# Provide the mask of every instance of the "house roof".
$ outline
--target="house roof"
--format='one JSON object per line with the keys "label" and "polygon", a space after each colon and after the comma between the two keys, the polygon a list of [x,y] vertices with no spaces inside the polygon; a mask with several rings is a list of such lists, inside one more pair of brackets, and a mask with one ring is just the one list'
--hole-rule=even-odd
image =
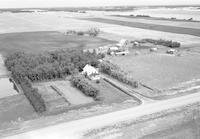
{"label": "house roof", "polygon": [[86,73],[88,75],[95,74],[93,73],[98,73],[97,69],[92,66],[88,64],[83,68],[83,73]]}

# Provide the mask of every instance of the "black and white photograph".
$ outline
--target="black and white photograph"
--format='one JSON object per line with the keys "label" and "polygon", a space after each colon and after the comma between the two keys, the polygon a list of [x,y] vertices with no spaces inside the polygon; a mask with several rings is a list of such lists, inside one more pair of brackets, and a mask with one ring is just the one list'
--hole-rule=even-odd
{"label": "black and white photograph", "polygon": [[0,139],[200,139],[200,0],[0,0]]}

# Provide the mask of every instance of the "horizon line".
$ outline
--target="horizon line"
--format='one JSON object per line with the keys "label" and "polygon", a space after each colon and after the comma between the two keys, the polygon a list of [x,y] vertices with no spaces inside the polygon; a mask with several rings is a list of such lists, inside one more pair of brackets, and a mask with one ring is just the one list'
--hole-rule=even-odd
{"label": "horizon line", "polygon": [[169,4],[162,4],[164,5],[160,4],[162,5],[115,5],[111,6],[113,5],[105,6],[107,5],[103,6],[53,6],[53,7],[51,6],[47,7],[49,6],[45,7],[0,7],[0,9],[42,9],[57,8],[98,8],[113,7],[154,7],[169,6],[177,6],[181,7],[188,6],[199,7],[200,5],[200,4],[173,4],[175,5]]}

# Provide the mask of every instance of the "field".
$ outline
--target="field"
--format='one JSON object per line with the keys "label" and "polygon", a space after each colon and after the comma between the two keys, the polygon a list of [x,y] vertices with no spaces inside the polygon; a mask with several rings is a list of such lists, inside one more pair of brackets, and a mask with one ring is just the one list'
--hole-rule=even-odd
{"label": "field", "polygon": [[[118,25],[118,20],[112,24],[96,22],[91,21],[87,20],[84,20],[86,18],[102,17],[102,14],[94,12],[86,14],[75,13],[69,12],[45,12],[43,13],[4,13],[0,14],[0,34],[7,33],[26,32],[49,31],[59,31],[63,32],[69,29],[82,30],[86,30],[92,27],[96,27],[100,29],[103,34],[99,36],[103,38],[111,40],[116,40],[111,37],[103,33],[105,32],[114,35],[120,35],[117,41],[123,38],[130,38],[134,39],[147,38],[153,38],[158,39],[162,36],[163,39],[172,39],[181,42],[185,45],[189,46],[192,44],[199,44],[199,37],[191,36],[193,35],[179,34],[152,30],[126,26],[122,25]],[[192,29],[198,25],[192,25],[195,23],[187,23],[187,25],[181,23],[180,27],[184,27],[188,28],[191,26]],[[116,18],[110,16],[104,17],[102,18],[106,18],[116,20]],[[126,19],[127,22],[131,22],[133,19]],[[148,23],[148,21],[137,21],[138,23],[142,22]],[[177,24],[173,26],[179,26],[180,23],[175,23]],[[119,22],[124,21],[121,17]],[[159,24],[162,25],[159,21]]]}
{"label": "field", "polygon": [[32,119],[37,117],[37,115],[34,110],[32,106],[31,106],[29,102],[24,95],[16,95],[12,96],[3,98],[0,98],[0,130],[6,129],[7,127],[11,126],[16,123]]}
{"label": "field", "polygon": [[171,26],[150,24],[138,22],[131,22],[125,21],[127,22],[123,21],[110,19],[100,18],[85,18],[85,20],[93,21],[98,22],[111,24],[115,24],[125,26],[137,28],[141,28],[144,29],[160,31],[173,33],[182,34],[187,34],[197,36],[199,37],[200,35],[199,36],[200,32],[200,29],[185,28],[181,27],[175,27]]}
{"label": "field", "polygon": [[14,90],[14,84],[11,82],[10,82],[9,78],[0,78],[0,98],[5,98],[3,97],[11,96],[17,94],[18,94],[16,90]]}
{"label": "field", "polygon": [[[108,57],[107,59],[114,63],[115,64],[119,65],[123,70],[127,72],[131,75],[137,80],[144,84],[153,89],[156,89],[162,91],[166,92],[165,93],[157,94],[158,95],[163,95],[169,93],[168,91],[170,90],[172,94],[176,94],[172,91],[178,91],[178,89],[181,89],[187,91],[193,91],[192,87],[199,89],[199,83],[198,79],[200,78],[199,55],[200,54],[194,54],[186,53],[181,55],[183,56],[178,56],[170,55],[160,52],[157,53],[143,52],[145,50],[141,50],[139,55],[135,55],[134,53],[135,51],[131,52],[129,55],[121,57]],[[183,87],[184,85],[189,88],[191,86],[191,90]],[[145,94],[151,96],[153,95],[147,94]],[[181,92],[182,93],[185,91]]]}
{"label": "field", "polygon": [[37,52],[47,51],[60,49],[71,48],[82,48],[80,49],[89,48],[93,48],[106,45],[107,44],[113,43],[114,42],[108,40],[95,37],[83,36],[73,36],[69,35],[67,36],[62,33],[54,31],[45,32],[33,32],[15,33],[1,34],[0,37],[1,46],[0,47],[0,51],[3,53],[8,53],[16,51],[20,51]]}
{"label": "field", "polygon": [[[199,21],[190,21],[178,19],[163,18],[153,17],[137,17],[133,16],[121,15],[116,15],[114,19],[121,19],[123,21],[137,22],[146,23],[153,24],[158,25],[156,24],[160,25],[175,26],[189,28],[200,29],[199,25]],[[173,21],[173,25],[172,23]]]}
{"label": "field", "polygon": [[2,55],[0,53],[0,76],[3,76],[8,75],[8,72],[4,64],[4,60]]}

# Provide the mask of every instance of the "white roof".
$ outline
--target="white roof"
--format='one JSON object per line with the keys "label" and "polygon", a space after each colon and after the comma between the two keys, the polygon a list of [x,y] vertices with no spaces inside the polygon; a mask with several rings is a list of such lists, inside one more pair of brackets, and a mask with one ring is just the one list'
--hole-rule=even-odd
{"label": "white roof", "polygon": [[124,39],[120,40],[120,41],[117,45],[117,46],[121,46],[120,47],[125,45],[129,42],[127,41],[129,40]]}
{"label": "white roof", "polygon": [[94,74],[98,74],[98,73],[97,69],[92,66],[88,64],[83,68],[83,73],[86,73],[88,75]]}
{"label": "white roof", "polygon": [[119,48],[117,47],[109,47],[111,48],[109,49],[114,51],[115,50],[119,50]]}

